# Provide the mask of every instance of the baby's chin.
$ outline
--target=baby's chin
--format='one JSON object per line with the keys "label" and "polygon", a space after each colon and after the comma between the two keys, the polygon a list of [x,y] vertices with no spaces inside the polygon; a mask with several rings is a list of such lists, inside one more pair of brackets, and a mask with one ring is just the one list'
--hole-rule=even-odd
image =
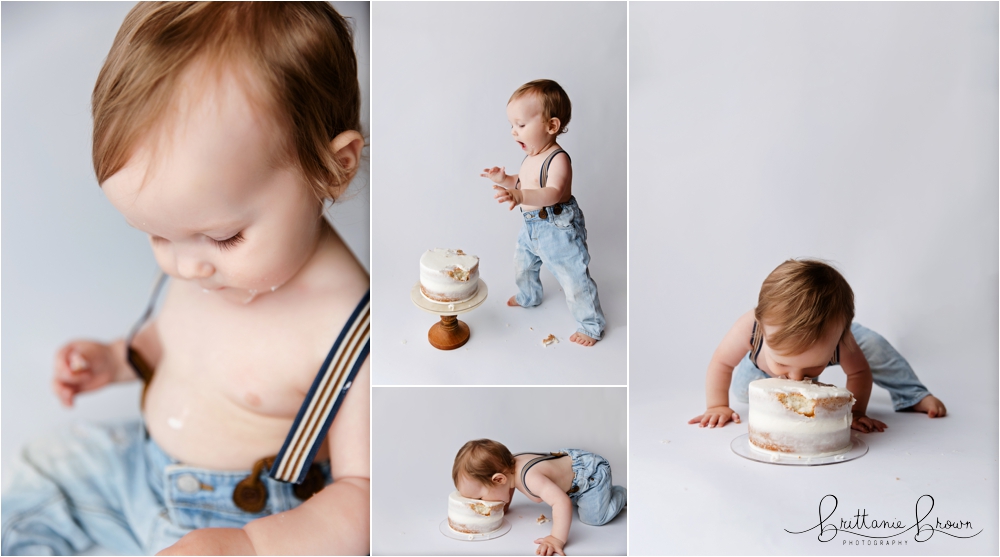
{"label": "baby's chin", "polygon": [[236,304],[247,305],[277,290],[280,286],[273,286],[267,288],[259,289],[251,288],[229,287],[223,287],[215,289],[202,289],[206,294],[211,295],[218,296],[227,301]]}

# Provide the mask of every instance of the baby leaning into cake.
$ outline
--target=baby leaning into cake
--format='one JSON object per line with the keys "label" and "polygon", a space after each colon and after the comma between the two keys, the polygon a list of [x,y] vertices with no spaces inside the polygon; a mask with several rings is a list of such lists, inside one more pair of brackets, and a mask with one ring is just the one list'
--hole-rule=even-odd
{"label": "baby leaning into cake", "polygon": [[863,432],[883,431],[886,425],[865,415],[873,382],[889,391],[896,411],[912,410],[927,413],[929,417],[943,417],[946,412],[945,406],[925,388],[904,358],[880,335],[852,321],[854,317],[854,298],[852,289],[840,273],[828,264],[813,260],[788,260],[777,267],[763,282],[756,308],[740,317],[718,346],[709,365],[706,382],[707,410],[688,422],[703,427],[721,427],[731,420],[739,424],[740,418],[729,406],[728,392],[731,387],[738,400],[747,402],[749,383],[754,380],[772,377],[795,380],[816,379],[829,365],[840,365],[847,376],[846,387],[855,397],[851,428]]}
{"label": "baby leaning into cake", "polygon": [[565,555],[563,548],[567,542],[572,518],[572,505],[577,505],[581,522],[597,526],[609,523],[627,504],[627,491],[624,487],[612,485],[610,465],[603,457],[583,450],[566,449],[553,453],[521,453],[514,455],[502,444],[488,439],[468,441],[459,451],[454,462],[452,473],[454,483],[461,496],[484,501],[505,502],[504,511],[508,510],[515,489],[520,491],[533,502],[545,502],[552,507],[552,529],[550,535],[535,540],[537,555]]}
{"label": "baby leaning into cake", "polygon": [[556,141],[559,134],[566,133],[571,114],[570,98],[559,84],[550,80],[536,80],[520,86],[509,99],[507,110],[512,136],[526,154],[516,175],[507,175],[504,167],[486,168],[481,175],[494,181],[495,198],[501,203],[507,202],[511,210],[520,204],[524,221],[518,240],[515,256],[515,277],[518,293],[507,301],[508,306],[532,307],[541,304],[543,291],[539,273],[543,262],[556,278],[566,295],[567,304],[579,327],[569,340],[585,346],[592,346],[604,336],[605,320],[598,296],[597,287],[589,272],[590,258],[584,216],[572,194],[572,169],[570,157]]}

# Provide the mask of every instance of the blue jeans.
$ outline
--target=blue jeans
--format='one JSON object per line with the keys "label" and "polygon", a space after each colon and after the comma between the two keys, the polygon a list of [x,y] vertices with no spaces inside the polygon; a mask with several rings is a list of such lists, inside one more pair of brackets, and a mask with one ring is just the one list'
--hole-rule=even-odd
{"label": "blue jeans", "polygon": [[[110,425],[77,424],[51,438],[34,442],[25,449],[9,488],[2,496],[2,554],[69,555],[93,550],[122,554],[152,554],[171,545],[191,530],[208,527],[241,527],[253,519],[288,510],[302,503],[292,493],[292,486],[266,477],[266,469],[261,475],[269,494],[264,510],[258,513],[248,513],[236,507],[232,499],[233,488],[249,471],[212,471],[179,464],[163,452],[147,435],[141,421]],[[329,483],[329,467],[324,463],[323,471]]]}
{"label": "blue jeans", "polygon": [[574,197],[560,206],[561,212],[557,216],[553,208],[546,208],[547,215],[544,220],[539,217],[539,210],[523,212],[524,224],[519,234],[514,260],[515,280],[518,290],[515,300],[522,308],[534,307],[542,302],[543,289],[539,274],[541,266],[545,264],[563,289],[571,314],[578,324],[578,332],[598,340],[602,338],[606,322],[601,308],[596,285],[589,273],[590,258],[586,242],[587,238],[584,216]]}
{"label": "blue jeans", "polygon": [[[907,361],[879,334],[856,323],[852,323],[851,330],[865,357],[871,370],[874,383],[889,391],[895,411],[900,411],[911,407],[930,394],[926,388],[919,380]],[[751,381],[769,377],[749,360],[749,351],[734,371],[731,383],[731,389],[736,400],[744,403],[748,402],[748,386]]]}
{"label": "blue jeans", "polygon": [[627,491],[625,487],[612,485],[612,477],[609,462],[602,457],[586,451],[575,449],[563,449],[559,452],[570,454],[574,475],[573,487],[578,490],[570,495],[571,501],[577,505],[581,523],[599,526],[612,520],[627,504]]}

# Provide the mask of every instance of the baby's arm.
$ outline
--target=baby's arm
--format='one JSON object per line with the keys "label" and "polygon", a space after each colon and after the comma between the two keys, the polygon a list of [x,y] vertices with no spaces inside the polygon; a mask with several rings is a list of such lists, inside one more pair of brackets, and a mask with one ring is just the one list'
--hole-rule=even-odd
{"label": "baby's arm", "polygon": [[722,427],[731,419],[736,423],[740,423],[740,417],[729,407],[728,394],[734,369],[750,349],[749,342],[752,332],[754,317],[752,309],[739,318],[720,343],[713,355],[709,365],[706,377],[706,401],[707,409],[705,413],[689,420],[689,424],[697,424],[701,427]]}
{"label": "baby's arm", "polygon": [[[59,349],[55,357],[52,387],[56,395],[65,406],[72,406],[74,398],[79,393],[96,390],[110,383],[132,381],[139,378],[127,362],[125,339],[119,338],[108,344],[84,340],[76,340],[68,342]],[[133,346],[154,369],[158,363],[161,355],[161,348],[155,321],[150,321],[133,339]]]}
{"label": "baby's arm", "polygon": [[536,555],[565,555],[563,549],[567,541],[572,519],[572,504],[568,495],[559,488],[552,480],[540,473],[531,474],[530,480],[534,490],[543,501],[552,507],[552,519],[553,525],[550,535],[543,538],[536,539],[534,543],[539,544],[536,550]]}
{"label": "baby's arm", "polygon": [[296,508],[286,512],[252,521],[244,527],[257,554],[286,555],[298,554],[329,555],[334,554],[369,555],[369,511],[370,505],[369,464],[370,415],[369,408],[370,379],[369,374],[369,360],[365,360],[328,432],[331,472],[334,482]]}
{"label": "baby's arm", "polygon": [[518,205],[522,204],[541,207],[554,205],[560,202],[567,192],[571,191],[572,175],[572,168],[568,157],[560,157],[556,156],[550,163],[545,187],[537,189],[526,189],[516,190],[498,186],[494,186],[495,196],[499,203],[508,202],[511,210]]}
{"label": "baby's arm", "polygon": [[849,331],[840,344],[840,365],[847,376],[846,387],[854,396],[856,401],[852,409],[853,418],[851,428],[863,432],[883,431],[887,426],[882,422],[866,416],[867,405],[869,401],[872,388],[873,380],[868,362],[852,333]]}
{"label": "baby's arm", "polygon": [[489,179],[500,186],[505,189],[512,189],[516,186],[518,175],[507,175],[505,171],[505,167],[495,167],[484,169],[480,177],[485,177]]}

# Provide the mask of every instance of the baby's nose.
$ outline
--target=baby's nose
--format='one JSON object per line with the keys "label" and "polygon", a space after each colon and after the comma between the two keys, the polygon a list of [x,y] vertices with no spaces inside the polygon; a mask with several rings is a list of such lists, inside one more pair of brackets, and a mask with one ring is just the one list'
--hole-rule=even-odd
{"label": "baby's nose", "polygon": [[214,272],[214,268],[210,263],[194,258],[178,258],[177,265],[177,272],[180,277],[187,280],[209,278]]}

